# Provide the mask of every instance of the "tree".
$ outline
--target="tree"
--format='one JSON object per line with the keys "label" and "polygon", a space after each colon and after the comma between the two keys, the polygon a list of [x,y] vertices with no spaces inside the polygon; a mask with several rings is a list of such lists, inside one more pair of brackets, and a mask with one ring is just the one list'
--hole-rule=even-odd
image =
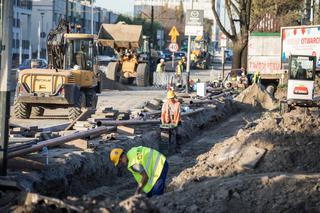
{"label": "tree", "polygon": [[178,20],[181,24],[184,20],[184,9],[183,2],[184,1],[180,0],[180,5],[176,8],[176,12],[177,22]]}
{"label": "tree", "polygon": [[252,23],[259,20],[267,13],[277,17],[277,21],[279,21],[279,25],[282,26],[291,26],[300,25],[301,23],[302,14],[304,6],[304,0],[263,0],[265,1],[257,0],[253,0],[252,5],[251,19]]}
{"label": "tree", "polygon": [[[225,27],[222,23],[217,11],[216,4],[216,0],[212,0],[212,8],[215,19],[221,31],[232,41],[233,45],[233,54],[232,69],[236,69],[242,66],[246,67],[246,59],[247,59],[245,50],[247,46],[249,33],[251,8],[252,2],[251,0],[225,0],[225,6],[227,13],[228,19],[230,26],[231,32],[227,31]],[[239,31],[236,30],[239,25]]]}
{"label": "tree", "polygon": [[204,35],[206,38],[210,38],[211,40],[212,34],[212,28],[213,24],[212,20],[205,18],[204,19]]}

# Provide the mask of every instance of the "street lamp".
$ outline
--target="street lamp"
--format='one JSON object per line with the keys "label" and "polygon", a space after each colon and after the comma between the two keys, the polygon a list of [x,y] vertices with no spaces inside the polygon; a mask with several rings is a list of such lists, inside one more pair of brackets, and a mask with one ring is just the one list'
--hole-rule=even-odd
{"label": "street lamp", "polygon": [[43,24],[45,24],[43,22],[44,18],[44,14],[46,13],[42,12],[41,13],[41,35],[40,33],[41,41],[40,39],[41,43],[41,53],[43,49],[43,38],[45,37],[44,28]]}
{"label": "street lamp", "polygon": [[[19,45],[19,64],[21,64],[23,59],[23,33],[21,21],[20,22],[20,27],[19,25],[20,30]],[[31,34],[30,27],[31,29],[30,22],[30,18],[29,16],[31,15],[24,13],[20,13],[20,19],[22,15],[27,15],[27,29],[29,36],[29,48],[31,48]],[[29,60],[31,56],[30,50],[32,49],[29,49]],[[21,18],[20,20],[22,20]]]}

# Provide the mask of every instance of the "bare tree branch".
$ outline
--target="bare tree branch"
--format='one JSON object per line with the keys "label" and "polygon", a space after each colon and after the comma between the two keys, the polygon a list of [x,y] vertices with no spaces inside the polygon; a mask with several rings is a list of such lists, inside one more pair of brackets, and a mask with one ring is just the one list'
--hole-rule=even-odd
{"label": "bare tree branch", "polygon": [[229,39],[234,40],[236,35],[237,34],[230,34],[222,24],[220,18],[217,13],[215,4],[216,2],[216,0],[212,0],[212,10],[216,21],[220,29]]}
{"label": "bare tree branch", "polygon": [[237,34],[234,20],[233,21],[232,11],[231,13],[231,8],[230,4],[231,0],[226,0],[226,6],[225,4],[227,11],[230,24],[231,31],[233,35],[236,35]]}
{"label": "bare tree branch", "polygon": [[232,1],[230,1],[232,7],[235,12],[239,17],[240,15],[240,11],[237,6],[238,5],[234,5],[236,4]]}

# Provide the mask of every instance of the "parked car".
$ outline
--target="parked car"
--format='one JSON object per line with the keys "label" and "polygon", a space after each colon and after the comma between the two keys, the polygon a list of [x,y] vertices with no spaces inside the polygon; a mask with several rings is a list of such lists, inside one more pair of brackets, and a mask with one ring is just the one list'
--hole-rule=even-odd
{"label": "parked car", "polygon": [[179,51],[174,53],[175,59],[179,60],[183,58],[181,57],[186,57],[187,54],[185,53],[187,52]]}
{"label": "parked car", "polygon": [[20,71],[26,69],[30,69],[31,67],[31,62],[32,60],[36,61],[38,65],[37,64],[37,68],[42,68],[44,69],[48,67],[48,64],[46,60],[44,59],[28,59],[24,61],[23,62],[23,63],[19,65],[18,70]]}
{"label": "parked car", "polygon": [[165,61],[170,61],[172,58],[171,59],[172,53],[167,51],[163,51]]}
{"label": "parked car", "polygon": [[225,50],[225,57],[226,61],[232,61],[233,54],[232,50]]}
{"label": "parked car", "polygon": [[18,80],[19,72],[25,69],[30,69],[31,67],[31,61],[36,61],[37,63],[37,64],[36,68],[43,69],[49,68],[48,67],[48,61],[47,63],[46,59],[28,59],[24,60],[22,64],[20,64],[16,72],[16,77]]}

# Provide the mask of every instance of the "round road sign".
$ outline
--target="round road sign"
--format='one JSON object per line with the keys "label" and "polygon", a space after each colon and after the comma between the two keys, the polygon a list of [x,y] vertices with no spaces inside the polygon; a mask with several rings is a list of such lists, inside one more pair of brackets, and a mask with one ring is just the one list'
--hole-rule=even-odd
{"label": "round road sign", "polygon": [[170,43],[168,48],[170,48],[168,49],[172,52],[177,52],[179,49],[179,47],[177,43]]}

